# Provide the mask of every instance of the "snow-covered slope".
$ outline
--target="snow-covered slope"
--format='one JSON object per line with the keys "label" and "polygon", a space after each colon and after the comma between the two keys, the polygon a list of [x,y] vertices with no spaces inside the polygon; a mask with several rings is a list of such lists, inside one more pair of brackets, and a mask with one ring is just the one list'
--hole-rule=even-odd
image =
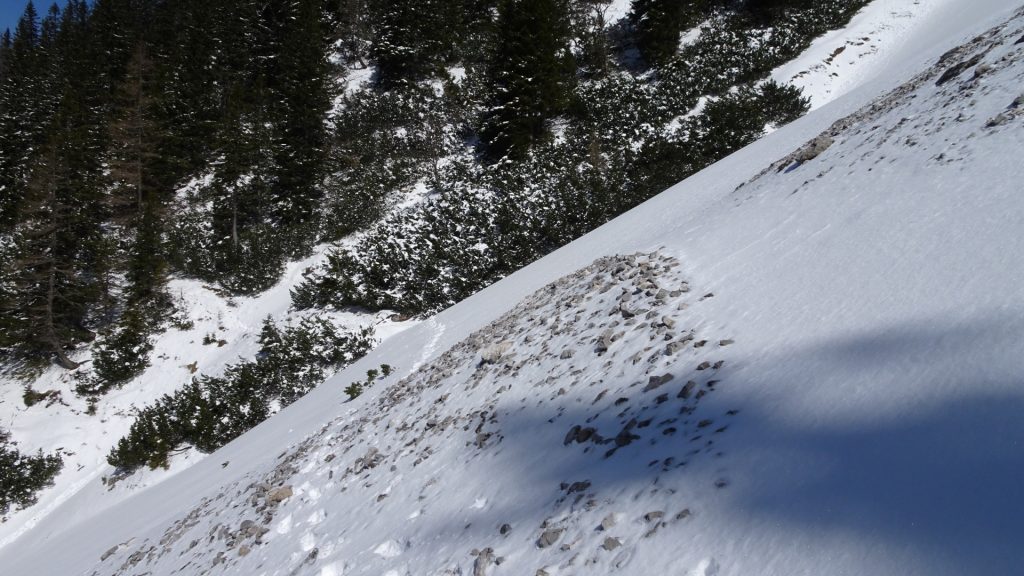
{"label": "snow-covered slope", "polygon": [[[4,574],[486,574],[1014,574],[1024,562],[1019,518],[1024,514],[1024,253],[1021,151],[1024,147],[1024,15],[1006,0],[946,0],[935,4],[847,95],[710,168],[608,225],[422,324],[393,337],[359,363],[229,446],[169,480],[98,512],[105,488],[93,481],[0,553]],[[381,362],[397,367],[397,373],[353,402],[343,403],[342,387]]]}

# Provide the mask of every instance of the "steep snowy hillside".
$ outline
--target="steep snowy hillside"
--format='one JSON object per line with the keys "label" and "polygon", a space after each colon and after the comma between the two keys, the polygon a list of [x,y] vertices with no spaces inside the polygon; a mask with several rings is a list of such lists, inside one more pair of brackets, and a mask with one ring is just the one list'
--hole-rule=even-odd
{"label": "steep snowy hillside", "polygon": [[[684,182],[623,217],[386,343],[338,377],[219,452],[165,482],[97,512],[105,487],[92,482],[0,553],[4,573],[20,575],[117,574],[606,574],[1014,574],[1024,562],[1019,519],[1024,512],[1024,353],[1024,205],[1018,192],[1024,177],[1024,14],[1013,1],[940,1],[850,94]],[[345,402],[342,388],[382,362],[399,370],[355,401]]]}

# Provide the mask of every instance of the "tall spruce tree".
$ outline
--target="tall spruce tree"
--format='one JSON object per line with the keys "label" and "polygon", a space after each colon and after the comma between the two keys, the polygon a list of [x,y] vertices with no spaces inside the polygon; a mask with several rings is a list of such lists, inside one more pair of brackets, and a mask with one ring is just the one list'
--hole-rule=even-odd
{"label": "tall spruce tree", "polygon": [[414,81],[438,73],[443,63],[455,56],[455,48],[462,29],[464,11],[461,0],[377,0],[374,4],[375,31],[372,54],[378,68],[379,82],[386,88],[405,81]]}
{"label": "tall spruce tree", "polygon": [[681,32],[696,23],[698,19],[714,0],[633,0],[630,18],[636,33],[637,45],[648,64],[655,66],[663,64],[676,53],[679,47]]}
{"label": "tall spruce tree", "polygon": [[567,0],[503,0],[499,11],[496,48],[489,65],[488,76],[494,88],[494,94],[485,118],[482,134],[488,156],[495,159],[507,156],[521,158],[533,144],[547,136],[547,121],[567,110],[575,77],[575,63],[569,48],[570,33]]}

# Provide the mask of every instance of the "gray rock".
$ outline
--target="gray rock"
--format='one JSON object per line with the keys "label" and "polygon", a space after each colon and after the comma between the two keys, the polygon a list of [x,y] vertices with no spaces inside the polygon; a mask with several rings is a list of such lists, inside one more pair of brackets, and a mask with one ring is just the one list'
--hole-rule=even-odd
{"label": "gray rock", "polygon": [[612,551],[616,549],[622,545],[621,541],[617,538],[611,537],[606,537],[601,546],[604,550],[608,551]]}
{"label": "gray rock", "polygon": [[473,569],[473,576],[486,576],[488,568],[494,563],[495,559],[493,549],[488,547],[478,553],[474,562]]}
{"label": "gray rock", "polygon": [[797,153],[794,160],[798,163],[802,164],[814,159],[826,151],[835,142],[830,136],[823,134],[809,143]]}
{"label": "gray rock", "polygon": [[674,356],[686,347],[686,340],[681,340],[679,341],[671,342],[666,346],[665,351],[665,355],[670,356]]}
{"label": "gray rock", "polygon": [[601,521],[600,528],[603,531],[607,531],[614,527],[617,523],[616,513],[609,514]]}
{"label": "gray rock", "polygon": [[596,429],[592,427],[582,427],[578,425],[574,425],[567,434],[564,440],[564,445],[568,445],[572,443],[584,443],[592,440],[595,441],[600,441]]}
{"label": "gray rock", "polygon": [[291,486],[287,485],[271,490],[266,497],[267,502],[272,505],[278,504],[289,498],[293,495],[293,490]]}
{"label": "gray rock", "polygon": [[560,355],[560,359],[565,360],[571,358],[573,355],[573,350],[571,349],[566,349],[562,351]]}
{"label": "gray rock", "polygon": [[660,376],[651,376],[648,383],[643,390],[643,392],[646,392],[657,389],[666,383],[672,380],[674,376],[670,372]]}
{"label": "gray rock", "polygon": [[986,126],[990,128],[997,127],[1006,123],[1010,121],[1011,115],[1005,113],[1000,113],[987,121]]}
{"label": "gray rock", "polygon": [[644,521],[650,523],[661,519],[665,516],[663,511],[652,511],[647,513],[643,517]]}
{"label": "gray rock", "polygon": [[353,464],[353,472],[358,474],[365,470],[374,468],[380,464],[383,461],[384,457],[377,448],[371,447],[367,451],[363,456],[357,459]]}
{"label": "gray rock", "polygon": [[101,561],[105,561],[117,552],[120,546],[121,545],[116,545],[109,549],[101,555]]}
{"label": "gray rock", "polygon": [[693,390],[698,384],[692,380],[688,380],[684,385],[683,383],[683,389],[679,390],[679,395],[676,396],[676,398],[681,398],[684,400],[688,399],[689,397],[693,395]]}
{"label": "gray rock", "polygon": [[719,342],[719,345],[722,347],[728,346],[734,343],[734,340],[730,339],[724,339]]}
{"label": "gray rock", "polygon": [[662,316],[662,324],[669,329],[673,329],[676,325],[676,321],[668,316]]}
{"label": "gray rock", "polygon": [[564,531],[564,529],[558,528],[551,528],[553,529],[548,529],[543,532],[537,541],[537,547],[542,549],[547,548],[556,543],[559,539]]}
{"label": "gray rock", "polygon": [[509,351],[511,349],[512,343],[508,341],[503,341],[483,349],[480,354],[482,364],[494,364],[500,361]]}

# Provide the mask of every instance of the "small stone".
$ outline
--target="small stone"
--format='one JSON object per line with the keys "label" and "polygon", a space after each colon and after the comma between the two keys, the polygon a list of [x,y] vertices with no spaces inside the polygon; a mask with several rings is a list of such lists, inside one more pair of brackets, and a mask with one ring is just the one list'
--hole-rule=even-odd
{"label": "small stone", "polygon": [[643,517],[644,521],[650,523],[661,519],[665,516],[663,511],[653,511],[646,513]]}
{"label": "small stone", "polygon": [[271,490],[268,494],[266,499],[269,504],[274,505],[278,504],[289,498],[293,495],[293,488],[287,485]]}
{"label": "small stone", "polygon": [[603,542],[601,547],[607,551],[612,551],[621,546],[621,541],[617,538],[611,537],[607,537]]}
{"label": "small stone", "polygon": [[537,541],[537,547],[543,549],[549,547],[558,541],[564,530],[560,528],[554,528],[552,529],[545,530]]}
{"label": "small stone", "polygon": [[242,545],[238,550],[238,555],[241,557],[247,556],[251,551],[251,549],[246,545]]}
{"label": "small stone", "polygon": [[591,485],[590,481],[581,481],[579,482],[575,482],[568,486],[566,493],[569,494],[577,493],[586,491]]}
{"label": "small stone", "polygon": [[486,576],[487,570],[494,561],[493,548],[485,548],[476,555],[473,568],[473,576]]}
{"label": "small stone", "polygon": [[1004,113],[1000,113],[994,117],[990,119],[986,123],[986,127],[991,128],[999,126],[1004,124],[1008,122],[1011,118],[1010,114]]}
{"label": "small stone", "polygon": [[512,343],[508,341],[503,341],[483,349],[480,354],[481,356],[481,364],[496,364],[511,349]]}
{"label": "small stone", "polygon": [[680,391],[676,397],[683,399],[688,399],[692,395],[693,391],[697,385],[696,382],[691,380],[686,383]]}
{"label": "small stone", "polygon": [[734,340],[730,339],[724,339],[719,342],[720,347],[725,347],[730,345],[734,343]]}
{"label": "small stone", "polygon": [[688,508],[683,510],[676,514],[675,519],[676,520],[682,520],[688,518],[692,514],[690,510]]}
{"label": "small stone", "polygon": [[599,527],[603,531],[607,531],[614,527],[617,523],[617,514],[611,513],[606,516],[601,522]]}
{"label": "small stone", "polygon": [[119,548],[119,545],[116,545],[109,549],[101,555],[101,562],[106,560],[117,552]]}
{"label": "small stone", "polygon": [[673,329],[676,325],[676,321],[672,318],[668,316],[662,316],[662,324],[669,329]]}
{"label": "small stone", "polygon": [[511,527],[510,524],[506,523],[502,524],[499,530],[500,535],[504,536],[508,535],[511,531]]}
{"label": "small stone", "polygon": [[706,370],[712,366],[710,362],[706,361],[698,365],[696,369],[700,371]]}
{"label": "small stone", "polygon": [[573,355],[573,350],[571,349],[566,349],[561,352],[560,357],[563,360],[571,358]]}
{"label": "small stone", "polygon": [[651,391],[656,389],[668,382],[672,380],[674,376],[670,373],[667,373],[661,376],[654,376],[650,377],[648,383],[643,390],[643,392]]}

